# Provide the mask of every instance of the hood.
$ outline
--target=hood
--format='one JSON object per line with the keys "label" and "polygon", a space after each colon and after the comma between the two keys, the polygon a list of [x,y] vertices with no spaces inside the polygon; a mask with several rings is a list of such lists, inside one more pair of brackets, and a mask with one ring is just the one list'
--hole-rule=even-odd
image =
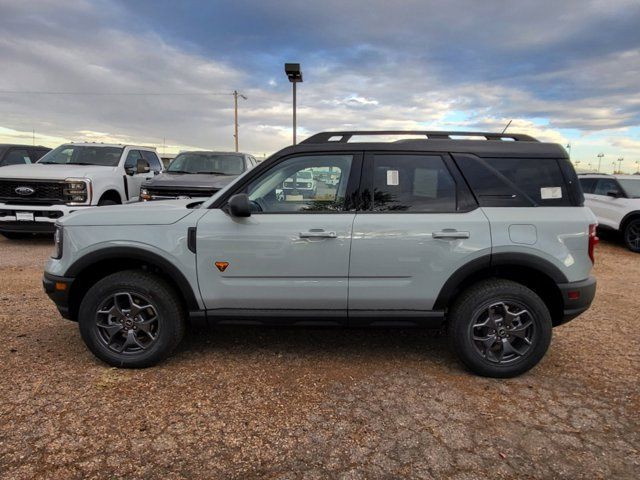
{"label": "hood", "polygon": [[69,177],[91,177],[103,174],[112,174],[117,171],[117,167],[98,166],[90,165],[74,165],[62,164],[58,165],[50,164],[36,164],[15,165],[7,166],[0,169],[0,178],[31,179],[62,180]]}
{"label": "hood", "polygon": [[239,176],[237,175],[224,175],[202,174],[166,173],[162,173],[143,183],[143,187],[164,188],[178,188],[182,187],[189,188],[200,188],[208,190],[216,189],[221,189]]}
{"label": "hood", "polygon": [[189,205],[201,203],[192,199],[183,200],[169,200],[158,202],[145,202],[121,205],[98,207],[78,210],[60,219],[59,223],[65,226],[99,226],[122,225],[168,225],[178,221],[194,211]]}

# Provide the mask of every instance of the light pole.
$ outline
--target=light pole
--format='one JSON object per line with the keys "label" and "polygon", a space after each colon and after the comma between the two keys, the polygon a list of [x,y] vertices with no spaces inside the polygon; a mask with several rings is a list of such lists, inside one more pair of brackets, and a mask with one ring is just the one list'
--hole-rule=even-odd
{"label": "light pole", "polygon": [[619,157],[621,158],[617,158],[619,159],[617,160],[619,164],[618,168],[618,172],[619,174],[623,173],[621,171],[621,163],[622,163],[624,159],[623,157]]}
{"label": "light pole", "polygon": [[604,153],[599,153],[597,156],[599,160],[598,163],[598,168],[597,172],[600,173],[601,165],[602,158],[604,157]]}
{"label": "light pole", "polygon": [[635,162],[637,166],[637,172],[635,173],[640,174],[640,160],[636,160]]}
{"label": "light pole", "polygon": [[237,152],[239,151],[238,128],[238,96],[247,101],[247,97],[241,94],[235,89],[233,93],[234,99],[234,129],[235,151]]}
{"label": "light pole", "polygon": [[285,63],[285,72],[289,81],[292,83],[293,109],[293,143],[295,146],[296,142],[297,123],[296,110],[297,106],[296,105],[297,101],[296,94],[296,84],[303,82],[302,72],[299,63]]}
{"label": "light pole", "polygon": [[569,160],[571,157],[571,143],[569,143],[566,145],[566,149],[568,150]]}

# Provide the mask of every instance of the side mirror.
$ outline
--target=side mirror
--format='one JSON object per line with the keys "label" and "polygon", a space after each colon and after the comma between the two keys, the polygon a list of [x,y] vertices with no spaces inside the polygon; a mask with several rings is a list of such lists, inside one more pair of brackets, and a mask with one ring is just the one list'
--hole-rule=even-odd
{"label": "side mirror", "polygon": [[247,194],[236,194],[231,197],[228,202],[228,210],[231,215],[235,217],[247,217],[251,216],[251,203]]}
{"label": "side mirror", "polygon": [[133,176],[136,172],[134,167],[130,166],[125,166],[125,173],[130,176]]}
{"label": "side mirror", "polygon": [[612,191],[607,191],[606,195],[613,198],[618,198],[622,197],[622,195],[620,191],[614,190],[610,190]]}

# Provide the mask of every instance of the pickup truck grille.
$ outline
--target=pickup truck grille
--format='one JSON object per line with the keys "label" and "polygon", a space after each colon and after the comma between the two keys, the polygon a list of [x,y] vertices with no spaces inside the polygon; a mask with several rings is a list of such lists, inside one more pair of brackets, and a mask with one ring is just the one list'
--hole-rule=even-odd
{"label": "pickup truck grille", "polygon": [[[63,188],[64,190],[64,181],[33,180],[29,179],[22,180],[18,179],[0,179],[0,201],[15,204],[30,204],[63,203],[64,199]],[[16,190],[22,187],[27,187],[23,189],[25,194],[18,194]],[[29,193],[29,189],[33,190],[33,193]]]}
{"label": "pickup truck grille", "polygon": [[170,188],[164,189],[156,188],[150,187],[152,188],[146,188],[149,194],[154,197],[170,197],[175,198],[180,196],[184,196],[192,198],[197,197],[209,197],[216,193],[220,189],[200,189],[178,188]]}

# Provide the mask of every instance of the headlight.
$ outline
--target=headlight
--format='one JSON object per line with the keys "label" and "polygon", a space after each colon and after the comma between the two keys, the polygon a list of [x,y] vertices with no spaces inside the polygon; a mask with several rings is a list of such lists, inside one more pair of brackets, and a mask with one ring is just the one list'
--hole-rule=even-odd
{"label": "headlight", "polygon": [[73,178],[66,178],[63,191],[65,204],[74,205],[91,204],[91,183],[89,179]]}
{"label": "headlight", "polygon": [[54,252],[52,256],[53,259],[61,259],[63,255],[63,227],[59,225],[56,225],[54,235]]}
{"label": "headlight", "polygon": [[152,199],[152,197],[149,192],[146,188],[141,188],[139,197],[141,201],[147,201]]}

